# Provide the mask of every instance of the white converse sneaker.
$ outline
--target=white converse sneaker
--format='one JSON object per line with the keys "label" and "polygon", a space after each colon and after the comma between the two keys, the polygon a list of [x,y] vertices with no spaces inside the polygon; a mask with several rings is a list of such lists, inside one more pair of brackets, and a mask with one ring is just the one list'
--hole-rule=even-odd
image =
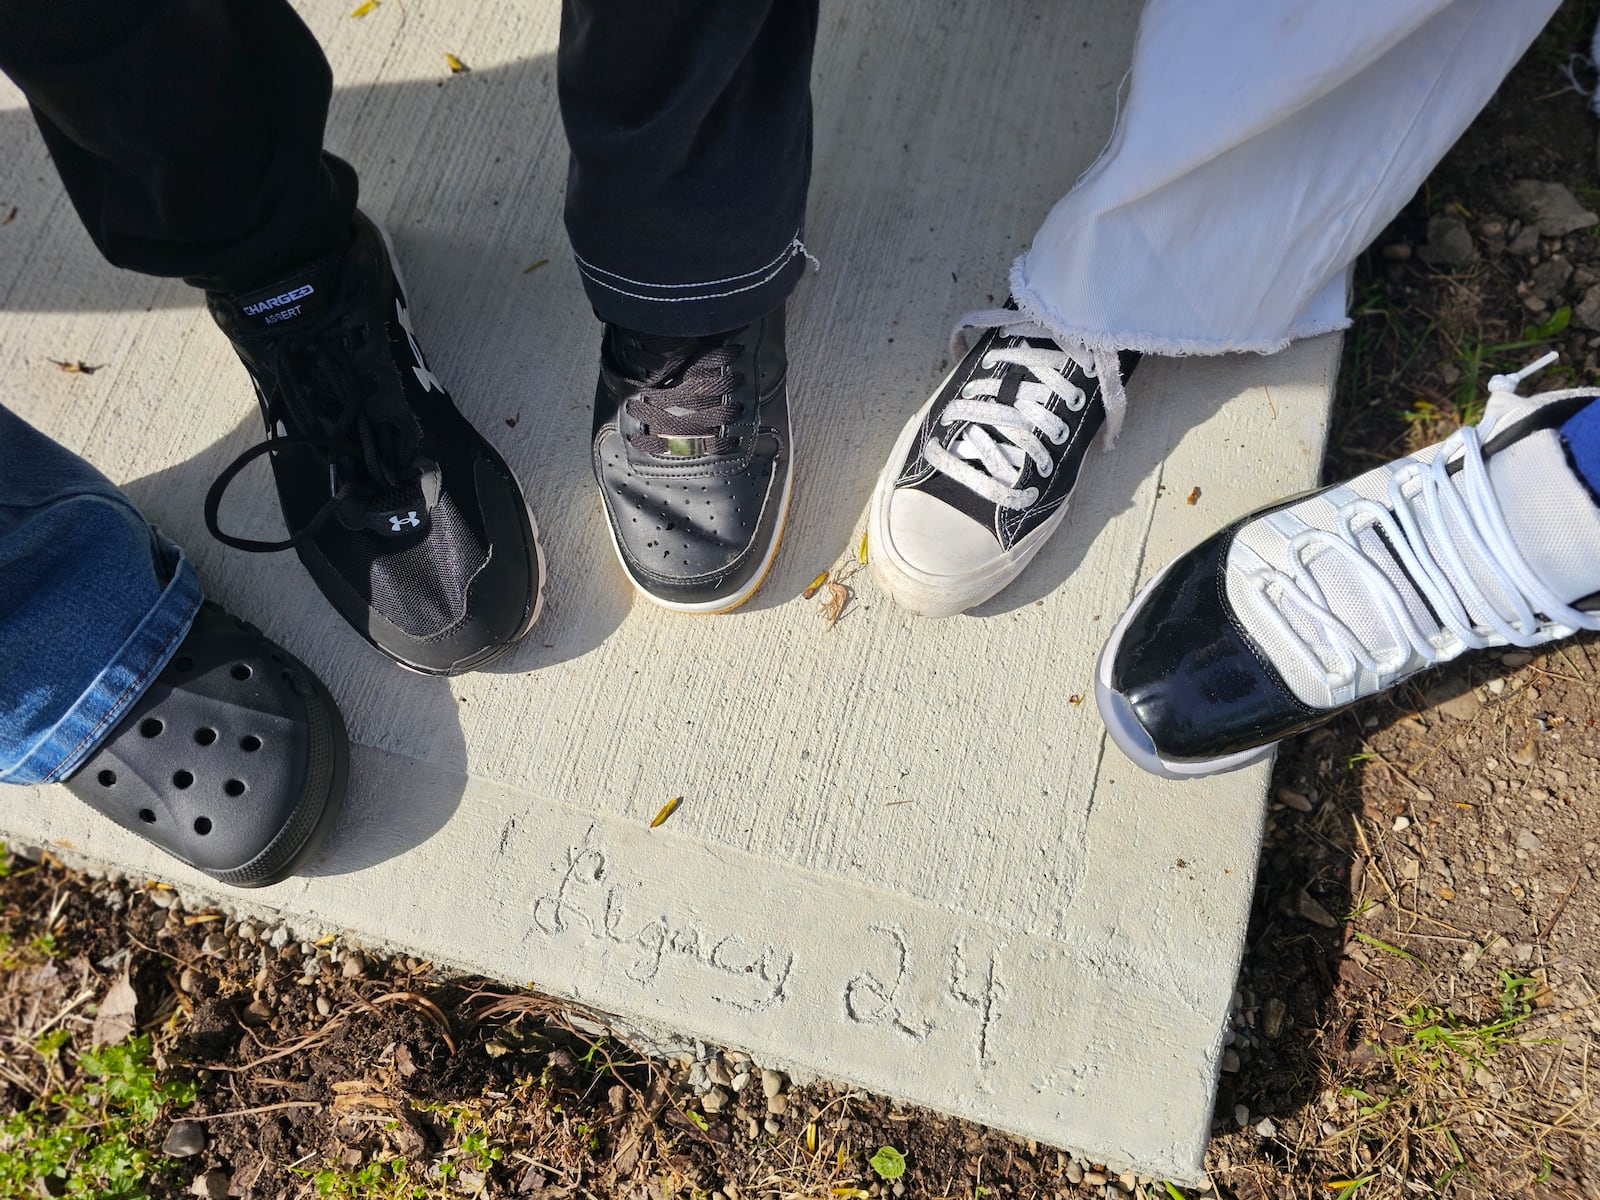
{"label": "white converse sneaker", "polygon": [[929,617],[952,616],[995,595],[1020,573],[1060,523],[1089,444],[1110,415],[1113,436],[1122,411],[1121,381],[1133,368],[1139,356],[1066,349],[1010,308],[969,315],[961,324],[986,330],[902,432],[875,487],[869,518],[869,564],[876,582],[902,607]]}
{"label": "white converse sneaker", "polygon": [[1175,779],[1230,770],[1268,756],[1279,739],[1326,721],[1346,707],[1470,650],[1508,645],[1534,647],[1600,625],[1600,503],[1570,459],[1563,426],[1600,399],[1597,387],[1557,391],[1525,399],[1514,394],[1518,381],[1553,358],[1553,354],[1519,374],[1492,379],[1485,418],[1438,444],[1347,481],[1264,509],[1234,523],[1172,562],[1134,601],[1105,646],[1097,673],[1097,701],[1112,739],[1135,764]]}

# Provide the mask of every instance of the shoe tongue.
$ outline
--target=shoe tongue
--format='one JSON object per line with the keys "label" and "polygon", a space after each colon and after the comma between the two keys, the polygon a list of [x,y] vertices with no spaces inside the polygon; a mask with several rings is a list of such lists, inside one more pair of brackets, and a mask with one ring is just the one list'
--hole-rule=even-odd
{"label": "shoe tongue", "polygon": [[[1584,482],[1575,474],[1557,429],[1543,429],[1514,441],[1485,460],[1490,486],[1514,546],[1529,568],[1562,603],[1572,604],[1600,591],[1600,509]],[[1517,621],[1517,609],[1497,580],[1496,564],[1487,563],[1474,542],[1447,509],[1441,522],[1421,521],[1428,552],[1475,623],[1486,626],[1485,601],[1505,620]],[[1331,610],[1372,652],[1399,650],[1369,590],[1343,558],[1325,552],[1312,558],[1306,567],[1324,593]],[[1386,574],[1422,630],[1438,628],[1439,622],[1385,540],[1371,527],[1357,535],[1366,559]],[[1312,645],[1323,642],[1319,629],[1292,611],[1286,612],[1289,621]],[[1467,504],[1466,471],[1453,472],[1451,481]],[[1464,581],[1445,552],[1445,538],[1466,569]]]}
{"label": "shoe tongue", "polygon": [[1513,541],[1530,568],[1564,603],[1572,604],[1600,590],[1600,505],[1596,505],[1594,494],[1575,471],[1559,430],[1543,429],[1508,445],[1487,460],[1490,481]]}
{"label": "shoe tongue", "polygon": [[337,281],[337,270],[342,258],[334,255],[313,262],[260,288],[235,294],[231,298],[245,321],[262,330],[288,329],[305,323],[322,311],[334,297]]}
{"label": "shoe tongue", "polygon": [[648,334],[618,329],[616,337],[612,339],[611,349],[617,366],[629,377],[642,380],[652,378],[662,367],[664,363],[681,354],[695,339]]}

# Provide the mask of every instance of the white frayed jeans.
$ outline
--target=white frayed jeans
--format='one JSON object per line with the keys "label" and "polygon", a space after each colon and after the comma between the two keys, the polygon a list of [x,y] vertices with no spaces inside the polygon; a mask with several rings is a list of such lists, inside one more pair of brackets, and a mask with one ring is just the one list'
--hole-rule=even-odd
{"label": "white frayed jeans", "polygon": [[1064,341],[1106,351],[1130,348],[1161,356],[1276,351],[1293,339],[1346,327],[1346,275],[1357,254],[1391,221],[1486,102],[1556,8],[1559,0],[1149,0],[1141,21],[1125,103],[1108,147],[1071,192],[1058,202],[1011,273],[1012,292],[1024,314]]}

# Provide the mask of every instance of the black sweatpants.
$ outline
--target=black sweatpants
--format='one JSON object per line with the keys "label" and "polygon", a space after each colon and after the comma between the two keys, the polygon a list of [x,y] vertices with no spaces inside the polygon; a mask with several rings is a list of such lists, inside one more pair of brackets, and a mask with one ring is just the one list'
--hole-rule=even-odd
{"label": "black sweatpants", "polygon": [[[244,288],[343,244],[357,197],[356,171],[322,147],[332,73],[316,41],[284,0],[0,0],[0,67],[24,92],[73,203],[100,251],[117,266],[228,291]],[[769,312],[787,295],[805,266],[801,240],[810,163],[810,66],[818,0],[563,0],[557,88],[572,154],[566,204],[567,227],[590,300],[599,318],[652,333],[695,336],[735,328]]]}

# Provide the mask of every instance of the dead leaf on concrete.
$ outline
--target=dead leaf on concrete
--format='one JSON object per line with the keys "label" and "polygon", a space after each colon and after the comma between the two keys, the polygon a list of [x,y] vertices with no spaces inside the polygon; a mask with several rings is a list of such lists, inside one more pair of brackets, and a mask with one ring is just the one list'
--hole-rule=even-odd
{"label": "dead leaf on concrete", "polygon": [[829,582],[830,572],[824,571],[814,578],[803,591],[802,598],[808,600],[812,598],[825,584]]}
{"label": "dead leaf on concrete", "polygon": [[128,972],[125,968],[108,990],[101,1002],[91,1031],[91,1045],[98,1046],[120,1043],[135,1031],[137,998],[130,981]]}
{"label": "dead leaf on concrete", "polygon": [[1190,506],[1196,505],[1202,493],[1200,487],[1196,484],[1187,498],[1186,503]]}
{"label": "dead leaf on concrete", "polygon": [[106,364],[98,364],[92,365],[80,360],[56,360],[52,358],[47,360],[58,367],[63,373],[91,375],[102,368]]}
{"label": "dead leaf on concrete", "polygon": [[445,56],[448,67],[452,74],[457,74],[470,72],[471,68],[466,65],[462,60],[452,53],[446,52]]}
{"label": "dead leaf on concrete", "polygon": [[851,596],[851,590],[844,585],[830,580],[823,585],[825,596],[820,608],[820,614],[830,630],[835,626]]}

